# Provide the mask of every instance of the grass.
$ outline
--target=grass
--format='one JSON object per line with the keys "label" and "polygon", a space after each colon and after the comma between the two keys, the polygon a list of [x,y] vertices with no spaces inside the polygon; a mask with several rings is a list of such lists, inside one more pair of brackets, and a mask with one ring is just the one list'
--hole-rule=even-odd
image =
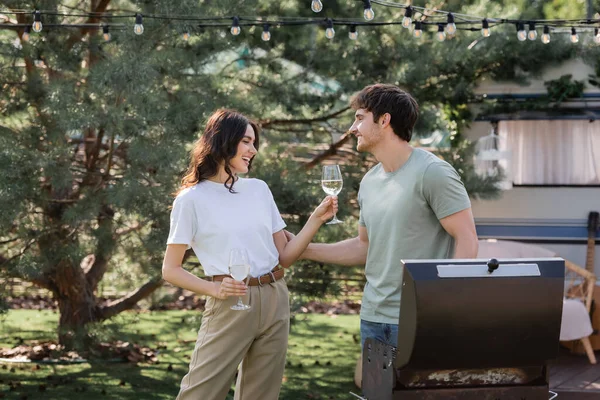
{"label": "grass", "polygon": [[[200,313],[195,311],[159,311],[161,312],[124,313],[113,320],[95,328],[94,333],[104,340],[121,340],[156,348],[161,345],[166,345],[166,349],[161,350],[156,364],[134,364],[109,362],[97,362],[67,365],[22,363],[0,363],[0,399],[26,399],[63,400],[84,398],[88,400],[104,399],[174,399],[178,391],[180,379],[186,372],[201,318]],[[280,399],[352,399],[350,391],[358,392],[353,383],[354,366],[359,353],[359,317],[346,315],[334,317],[315,314],[300,315],[293,321],[287,357],[287,364]],[[0,347],[13,347],[23,340],[54,340],[58,314],[51,311],[21,310],[10,310],[6,316],[0,317]],[[16,390],[10,391],[10,382],[21,384]]]}

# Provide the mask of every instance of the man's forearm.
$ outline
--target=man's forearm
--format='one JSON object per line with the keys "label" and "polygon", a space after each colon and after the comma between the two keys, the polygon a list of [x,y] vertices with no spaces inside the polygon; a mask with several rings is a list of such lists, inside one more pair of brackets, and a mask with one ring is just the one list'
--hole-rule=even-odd
{"label": "man's forearm", "polygon": [[292,264],[300,257],[307,247],[319,228],[322,224],[322,222],[311,218],[298,234],[290,241],[285,246],[285,247],[279,256],[280,265],[287,269]]}
{"label": "man's forearm", "polygon": [[362,241],[358,237],[331,244],[319,243],[311,243],[303,253],[301,258],[327,263],[351,266],[358,265],[365,265],[368,248],[368,243]]}

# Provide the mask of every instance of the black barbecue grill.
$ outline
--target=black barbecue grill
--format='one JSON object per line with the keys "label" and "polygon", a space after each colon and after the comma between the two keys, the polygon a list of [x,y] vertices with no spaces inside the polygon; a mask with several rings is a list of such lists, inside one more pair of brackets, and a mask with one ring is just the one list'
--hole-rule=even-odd
{"label": "black barbecue grill", "polygon": [[399,320],[398,347],[394,348],[371,338],[366,340],[363,351],[362,386],[364,400],[546,400],[553,397],[549,395],[548,362],[558,356],[564,282],[564,260],[559,258],[539,259],[459,260],[404,260],[404,273]]}

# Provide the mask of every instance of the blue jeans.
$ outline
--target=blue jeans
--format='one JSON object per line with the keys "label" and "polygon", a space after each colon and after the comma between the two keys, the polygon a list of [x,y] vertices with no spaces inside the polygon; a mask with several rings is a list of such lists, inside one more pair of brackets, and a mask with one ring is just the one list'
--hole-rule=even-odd
{"label": "blue jeans", "polygon": [[361,349],[364,348],[364,343],[367,338],[373,338],[389,345],[397,347],[398,325],[396,324],[379,323],[367,321],[361,319],[360,323],[361,343]]}

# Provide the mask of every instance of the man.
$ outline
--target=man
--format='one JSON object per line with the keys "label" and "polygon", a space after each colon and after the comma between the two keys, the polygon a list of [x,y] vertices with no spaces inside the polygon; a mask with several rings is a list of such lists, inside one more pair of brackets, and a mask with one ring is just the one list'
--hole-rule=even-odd
{"label": "man", "polygon": [[423,149],[413,148],[409,143],[418,115],[418,104],[408,93],[393,85],[376,84],[366,87],[353,98],[351,105],[355,112],[355,120],[349,131],[358,138],[357,150],[372,153],[379,162],[363,177],[358,196],[360,211],[358,237],[331,244],[311,243],[301,257],[317,261],[351,266],[365,264],[366,283],[361,309],[361,346],[368,336],[397,347],[398,317],[403,273],[400,259],[476,258],[478,243],[469,198],[457,172],[449,164]]}

